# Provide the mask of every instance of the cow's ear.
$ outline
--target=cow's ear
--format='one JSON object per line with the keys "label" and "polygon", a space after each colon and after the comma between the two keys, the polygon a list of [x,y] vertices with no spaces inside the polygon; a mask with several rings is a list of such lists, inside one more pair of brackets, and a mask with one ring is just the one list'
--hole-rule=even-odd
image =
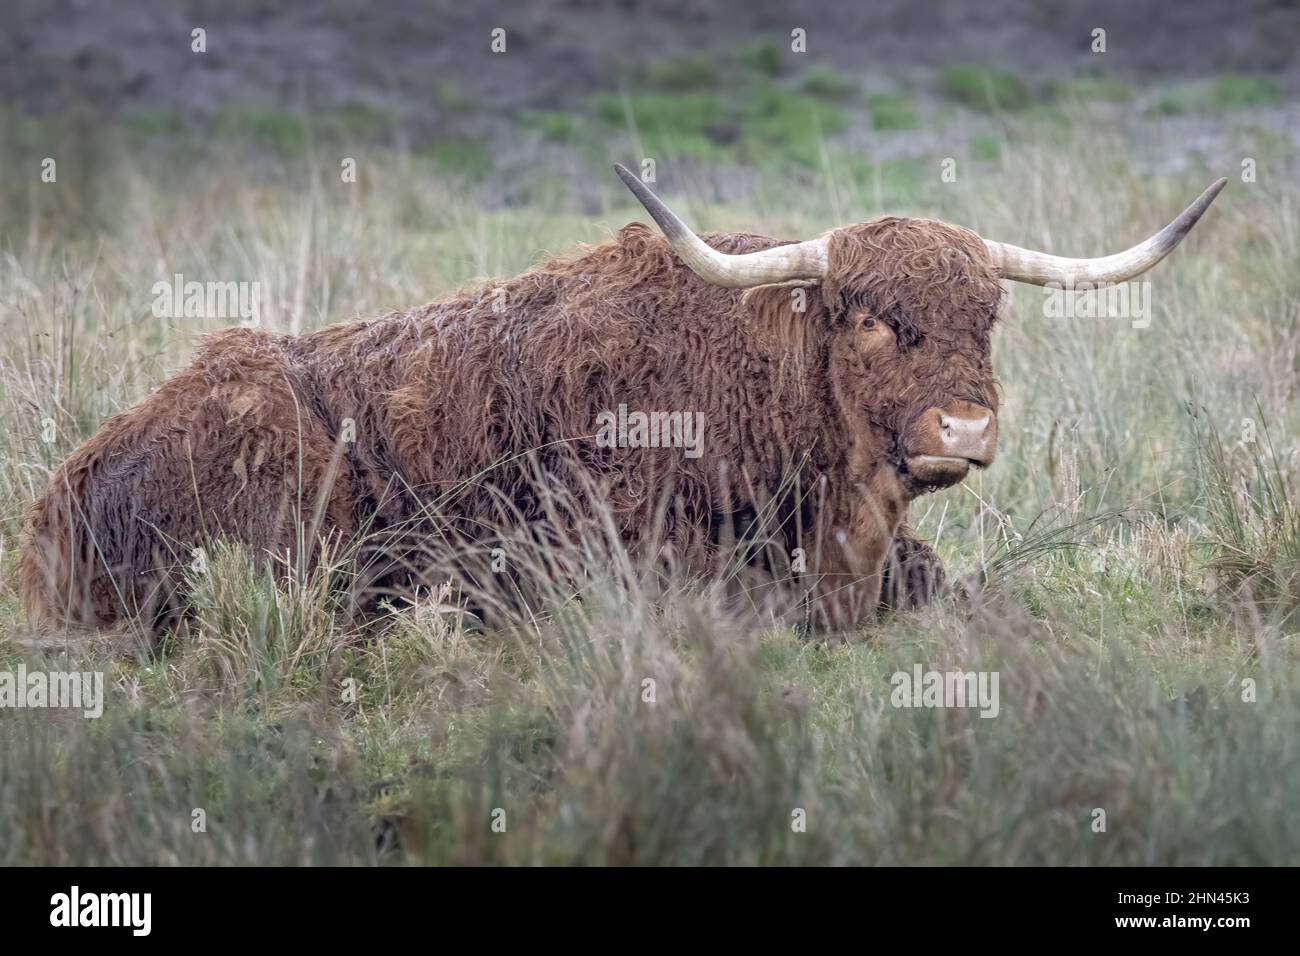
{"label": "cow's ear", "polygon": [[827,313],[817,281],[797,280],[789,282],[759,286],[748,290],[742,296],[747,330],[766,344],[786,350],[802,350],[810,340],[812,331],[824,325],[827,319]]}

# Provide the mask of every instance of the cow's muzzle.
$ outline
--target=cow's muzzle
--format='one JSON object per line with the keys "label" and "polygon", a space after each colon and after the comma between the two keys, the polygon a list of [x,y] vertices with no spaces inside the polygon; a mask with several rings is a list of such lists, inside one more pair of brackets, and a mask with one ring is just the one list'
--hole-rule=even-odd
{"label": "cow's muzzle", "polygon": [[963,480],[971,467],[986,467],[991,464],[996,451],[997,427],[995,414],[985,406],[959,400],[942,407],[929,408],[918,417],[903,435],[903,470],[915,481],[929,488],[947,487]]}

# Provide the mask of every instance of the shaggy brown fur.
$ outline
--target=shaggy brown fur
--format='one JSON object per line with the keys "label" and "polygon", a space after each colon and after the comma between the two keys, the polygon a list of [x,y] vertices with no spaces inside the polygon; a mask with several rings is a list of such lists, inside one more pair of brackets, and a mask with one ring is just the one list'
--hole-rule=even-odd
{"label": "shaggy brown fur", "polygon": [[[611,241],[414,311],[345,323],[297,337],[239,328],[207,336],[189,365],[136,407],[114,416],[64,463],[29,514],[22,558],[22,591],[30,618],[44,626],[107,625],[130,614],[157,627],[182,607],[183,571],[194,549],[224,534],[260,553],[300,559],[322,538],[402,528],[404,539],[482,541],[500,520],[537,521],[545,510],[538,487],[557,482],[578,498],[598,494],[627,542],[666,542],[688,567],[706,565],[726,516],[767,508],[784,488],[799,488],[782,533],[807,555],[809,588],[823,624],[857,621],[881,602],[881,568],[917,488],[899,468],[900,444],[920,412],[960,398],[997,410],[989,341],[1001,293],[981,240],[966,229],[927,220],[885,218],[832,233],[827,280],[738,291],[709,286],[685,267],[662,238],[641,223],[628,225]],[[631,410],[703,412],[703,455],[689,459],[680,448],[604,448],[594,441],[599,414],[624,404]],[[709,244],[734,254],[779,244],[756,234],[706,235]],[[916,542],[909,559],[933,565],[933,552]],[[374,581],[396,566],[369,557]]]}

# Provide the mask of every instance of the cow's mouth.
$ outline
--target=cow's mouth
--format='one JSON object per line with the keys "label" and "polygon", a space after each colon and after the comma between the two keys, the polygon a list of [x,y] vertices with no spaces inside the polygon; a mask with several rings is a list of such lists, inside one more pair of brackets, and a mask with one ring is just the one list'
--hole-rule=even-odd
{"label": "cow's mouth", "polygon": [[964,480],[972,466],[980,467],[983,463],[964,457],[921,454],[906,457],[899,464],[900,473],[927,490],[931,490],[949,487]]}
{"label": "cow's mouth", "polygon": [[973,467],[983,468],[991,464],[996,450],[997,427],[994,412],[987,407],[963,400],[955,400],[942,407],[928,408],[917,416],[897,439],[898,469],[906,483],[916,495],[961,483]]}

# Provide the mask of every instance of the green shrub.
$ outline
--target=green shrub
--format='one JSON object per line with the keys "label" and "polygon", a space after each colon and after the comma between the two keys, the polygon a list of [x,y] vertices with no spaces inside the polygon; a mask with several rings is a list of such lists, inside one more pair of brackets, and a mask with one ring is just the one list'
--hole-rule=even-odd
{"label": "green shrub", "polygon": [[601,93],[594,98],[594,111],[604,122],[619,128],[626,127],[630,117],[642,129],[669,129],[680,132],[701,133],[710,125],[718,121],[722,115],[722,102],[717,95],[706,93],[684,93],[680,94],[658,93],[631,95],[627,96],[613,93]]}
{"label": "green shrub", "polygon": [[648,78],[651,84],[665,90],[681,92],[711,88],[719,84],[720,76],[715,60],[705,55],[701,54],[681,57],[650,65],[648,72]]}
{"label": "green shrub", "polygon": [[1027,88],[1019,78],[1007,71],[975,64],[961,64],[944,68],[940,74],[940,81],[945,94],[950,98],[966,107],[989,112],[1019,110],[1031,105],[1031,97]]}
{"label": "green shrub", "polygon": [[527,120],[542,133],[545,138],[552,141],[568,143],[574,139],[577,131],[577,123],[572,115],[561,111],[539,111],[527,115]]}
{"label": "green shrub", "polygon": [[767,77],[776,77],[782,70],[782,50],[773,40],[759,40],[743,47],[737,53],[736,58],[739,63]]}
{"label": "green shrub", "polygon": [[823,139],[845,129],[845,118],[838,109],[804,95],[776,87],[769,87],[746,104],[743,138],[747,158],[763,164],[792,162],[799,165],[816,166],[819,161]]}
{"label": "green shrub", "polygon": [[213,121],[213,131],[218,138],[246,142],[282,155],[295,155],[302,152],[308,143],[309,133],[308,125],[302,116],[281,110],[254,106],[231,106],[220,111]]}
{"label": "green shrub", "polygon": [[703,159],[717,159],[723,154],[717,140],[723,138],[722,129],[729,121],[723,109],[722,100],[713,93],[656,93],[629,95],[608,93],[598,94],[593,100],[593,112],[609,126],[620,129],[636,128],[646,149],[656,153],[674,154]]}
{"label": "green shrub", "polygon": [[1227,112],[1240,109],[1273,105],[1281,101],[1282,91],[1277,80],[1268,76],[1233,74],[1223,74],[1212,81],[1182,84],[1169,89],[1156,102],[1150,110],[1157,115],[1173,116]]}
{"label": "green shrub", "polygon": [[1211,101],[1216,108],[1224,110],[1274,105],[1282,100],[1282,89],[1275,77],[1259,75],[1225,74],[1214,79],[1210,90]]}
{"label": "green shrub", "polygon": [[809,70],[803,77],[801,85],[804,92],[812,96],[827,100],[840,101],[848,100],[858,92],[857,83],[827,65],[818,65]]}
{"label": "green shrub", "polygon": [[918,119],[912,98],[905,94],[896,92],[882,92],[870,95],[868,100],[871,110],[873,128],[881,131],[915,129],[918,125]]}

